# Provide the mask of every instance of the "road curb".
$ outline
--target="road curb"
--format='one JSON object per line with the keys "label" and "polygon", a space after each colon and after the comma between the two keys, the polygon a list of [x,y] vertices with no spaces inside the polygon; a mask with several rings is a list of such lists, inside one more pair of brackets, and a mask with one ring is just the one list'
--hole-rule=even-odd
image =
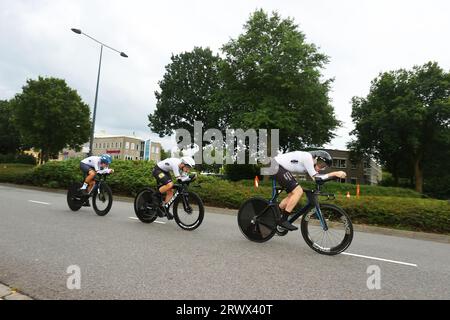
{"label": "road curb", "polygon": [[9,287],[5,285],[0,283],[0,300],[33,300],[32,298],[24,294],[19,292],[15,289]]}
{"label": "road curb", "polygon": [[[354,224],[353,226],[355,231],[360,232],[386,235],[407,238],[445,243],[450,243],[450,236],[439,234],[414,231],[393,229],[389,228],[370,225],[366,225]],[[19,185],[8,183],[0,183],[0,185],[26,189],[50,192],[64,194],[67,192],[66,190],[24,185]],[[238,210],[234,209],[215,207],[209,206],[205,206],[205,210],[210,213],[232,215],[236,215]],[[114,195],[114,199],[119,201],[133,203],[134,199],[131,197]]]}

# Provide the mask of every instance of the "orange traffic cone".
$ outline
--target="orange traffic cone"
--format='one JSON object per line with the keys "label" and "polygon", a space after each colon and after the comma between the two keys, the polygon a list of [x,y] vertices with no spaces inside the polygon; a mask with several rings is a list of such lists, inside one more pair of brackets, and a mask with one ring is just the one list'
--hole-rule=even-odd
{"label": "orange traffic cone", "polygon": [[348,191],[346,197],[349,198],[351,197],[349,192]]}
{"label": "orange traffic cone", "polygon": [[255,176],[254,180],[254,184],[255,188],[258,188],[259,186],[259,177],[257,176]]}

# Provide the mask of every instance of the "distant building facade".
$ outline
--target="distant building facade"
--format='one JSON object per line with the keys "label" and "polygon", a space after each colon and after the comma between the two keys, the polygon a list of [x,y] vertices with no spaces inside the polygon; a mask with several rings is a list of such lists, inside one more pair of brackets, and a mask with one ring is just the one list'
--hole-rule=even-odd
{"label": "distant building facade", "polygon": [[160,143],[149,140],[146,140],[144,144],[144,154],[143,159],[146,160],[152,160],[156,162],[162,161],[161,160],[161,153],[162,147]]}
{"label": "distant building facade", "polygon": [[[146,141],[135,136],[113,135],[99,135],[94,137],[92,154],[96,156],[107,153],[111,155],[113,159],[130,160],[149,160],[160,161],[161,157],[161,149],[162,147],[160,143],[148,140]],[[68,158],[81,157],[87,157],[89,150],[89,144],[85,144],[81,152],[76,152],[73,150],[64,149],[60,154],[59,160],[63,160]]]}

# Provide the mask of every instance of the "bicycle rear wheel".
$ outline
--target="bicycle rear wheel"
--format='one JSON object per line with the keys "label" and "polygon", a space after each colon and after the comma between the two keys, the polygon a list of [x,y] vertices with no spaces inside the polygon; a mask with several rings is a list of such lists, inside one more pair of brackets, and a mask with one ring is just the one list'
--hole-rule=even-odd
{"label": "bicycle rear wheel", "polygon": [[81,194],[80,189],[82,185],[82,184],[78,182],[71,185],[68,190],[67,195],[67,201],[69,208],[73,211],[77,211],[82,207],[85,200]]}
{"label": "bicycle rear wheel", "polygon": [[157,218],[157,211],[156,207],[153,203],[153,195],[154,191],[149,188],[145,188],[147,189],[142,190],[136,195],[134,203],[134,207],[135,213],[139,220],[144,223],[150,223],[154,222]]}
{"label": "bicycle rear wheel", "polygon": [[329,255],[336,255],[346,250],[351,244],[353,237],[353,227],[350,219],[344,210],[332,204],[320,204],[320,210],[329,230],[323,229],[315,208],[314,208],[303,216],[301,223],[301,233],[307,245],[320,254]]}
{"label": "bicycle rear wheel", "polygon": [[237,218],[239,227],[244,236],[251,241],[258,242],[263,242],[267,241],[273,237],[276,231],[277,222],[277,218],[279,215],[274,206],[270,206],[267,200],[260,198],[251,198],[242,204],[239,210]]}

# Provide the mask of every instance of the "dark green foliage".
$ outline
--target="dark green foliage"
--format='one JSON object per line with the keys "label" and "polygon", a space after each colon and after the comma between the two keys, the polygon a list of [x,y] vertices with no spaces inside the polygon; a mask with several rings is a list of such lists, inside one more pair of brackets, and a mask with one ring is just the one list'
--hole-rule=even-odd
{"label": "dark green foliage", "polygon": [[402,69],[383,73],[373,80],[368,96],[364,98],[354,97],[352,116],[356,129],[351,133],[356,135],[357,140],[350,144],[351,148],[359,153],[375,156],[392,175],[397,186],[400,178],[414,179],[415,187],[418,192],[423,192],[424,183],[429,187],[432,183],[425,181],[430,177],[439,177],[446,180],[445,184],[450,186],[450,181],[447,176],[443,176],[441,172],[447,170],[446,166],[450,153],[450,73],[446,72],[435,63],[430,62],[422,66],[416,66],[411,70]]}
{"label": "dark green foliage", "polygon": [[44,78],[40,77],[36,80],[28,80],[21,93],[16,95],[10,102],[12,106],[14,122],[19,132],[25,143],[32,147],[41,151],[42,157],[41,161],[47,161],[51,156],[56,154],[66,147],[74,149],[79,149],[83,143],[88,142],[91,125],[89,117],[90,113],[89,106],[83,102],[81,98],[76,91],[68,87],[64,80],[53,78]]}
{"label": "dark green foliage", "polygon": [[36,165],[36,159],[34,156],[27,154],[0,154],[0,163],[18,163],[25,164]]}

